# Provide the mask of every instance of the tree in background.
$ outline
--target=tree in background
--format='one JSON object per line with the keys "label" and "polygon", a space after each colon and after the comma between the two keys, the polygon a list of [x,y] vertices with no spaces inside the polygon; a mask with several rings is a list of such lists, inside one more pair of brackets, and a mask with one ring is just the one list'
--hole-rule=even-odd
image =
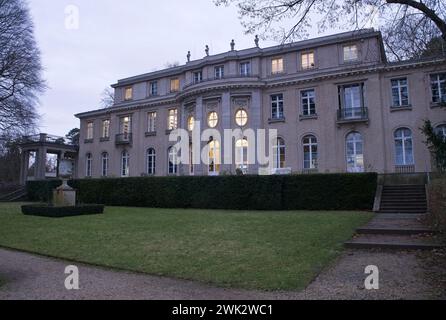
{"label": "tree in background", "polygon": [[109,108],[113,106],[115,102],[115,99],[113,90],[110,88],[105,88],[102,93],[101,96],[101,104],[102,108]]}
{"label": "tree in background", "polygon": [[4,136],[8,134],[29,132],[35,128],[38,117],[36,110],[38,99],[38,95],[44,91],[45,85],[42,75],[42,69],[40,57],[40,53],[37,47],[34,36],[34,29],[28,9],[26,1],[22,0],[0,0],[0,136]]}
{"label": "tree in background", "polygon": [[19,140],[15,138],[8,137],[8,138],[5,137],[0,139],[0,183],[18,183],[20,178],[20,167],[21,159],[19,145]]}
{"label": "tree in background", "polygon": [[65,137],[68,141],[70,144],[75,145],[79,145],[80,133],[80,129],[76,128],[75,128],[71,130],[70,130],[66,136]]}
{"label": "tree in background", "polygon": [[428,148],[431,152],[435,160],[435,164],[440,172],[446,172],[446,140],[444,136],[436,131],[433,127],[431,121],[425,120],[422,128],[421,129],[427,140],[425,142]]}
{"label": "tree in background", "polygon": [[373,25],[378,25],[383,34],[384,42],[388,51],[394,59],[401,60],[416,57],[425,50],[432,39],[438,37],[446,41],[446,0],[426,0],[422,1],[408,0],[213,0],[216,5],[228,5],[234,2],[238,8],[241,21],[246,33],[252,34],[260,32],[264,38],[271,38],[285,42],[308,37],[308,31],[316,25],[319,31],[323,31],[329,28],[338,28],[356,30]]}

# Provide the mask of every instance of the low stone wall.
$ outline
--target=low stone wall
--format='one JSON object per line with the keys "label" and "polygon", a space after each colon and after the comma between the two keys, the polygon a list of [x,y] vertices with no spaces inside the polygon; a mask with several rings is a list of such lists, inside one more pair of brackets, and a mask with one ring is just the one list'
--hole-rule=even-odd
{"label": "low stone wall", "polygon": [[429,210],[431,214],[430,219],[435,228],[440,230],[444,232],[446,231],[446,176],[433,180],[429,186]]}

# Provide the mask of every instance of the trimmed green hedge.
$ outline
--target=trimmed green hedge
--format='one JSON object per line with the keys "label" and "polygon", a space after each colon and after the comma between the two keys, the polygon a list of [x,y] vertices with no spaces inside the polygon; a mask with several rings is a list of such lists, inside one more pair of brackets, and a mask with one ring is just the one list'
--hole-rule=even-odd
{"label": "trimmed green hedge", "polygon": [[[80,203],[99,203],[112,206],[148,207],[167,208],[198,208],[202,209],[269,210],[372,210],[377,183],[377,174],[373,173],[363,174],[326,174],[304,175],[274,176],[232,176],[210,177],[206,176],[194,177],[155,177],[104,179],[86,179],[70,181],[69,185],[78,190],[77,196]],[[49,201],[52,196],[52,190],[62,182],[54,181],[30,181],[27,185],[29,200],[34,201]]]}
{"label": "trimmed green hedge", "polygon": [[45,217],[57,218],[79,216],[83,215],[87,215],[104,214],[104,205],[84,205],[76,206],[56,207],[41,205],[23,205],[22,208],[22,213],[26,215]]}

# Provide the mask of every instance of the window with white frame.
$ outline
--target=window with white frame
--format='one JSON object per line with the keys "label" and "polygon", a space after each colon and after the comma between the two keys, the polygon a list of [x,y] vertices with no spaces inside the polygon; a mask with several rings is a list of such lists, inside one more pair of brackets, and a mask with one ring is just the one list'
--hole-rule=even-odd
{"label": "window with white frame", "polygon": [[283,119],[284,117],[284,105],[283,94],[274,94],[276,95],[271,95],[271,118],[274,119]]}
{"label": "window with white frame", "polygon": [[279,137],[274,141],[273,148],[273,168],[276,169],[280,169],[285,168],[286,154],[286,147],[284,139],[280,137]]}
{"label": "window with white frame", "polygon": [[152,81],[154,82],[150,82],[149,87],[149,95],[152,96],[157,96],[158,94],[158,82],[156,81]]}
{"label": "window with white frame", "polygon": [[340,110],[342,114],[342,118],[347,119],[351,119],[362,118],[364,111],[364,86],[363,82],[358,84],[345,85],[339,86]]}
{"label": "window with white frame", "polygon": [[317,169],[318,167],[318,144],[317,139],[316,137],[312,135],[308,135],[303,138],[303,142],[304,164],[304,169]]}
{"label": "window with white frame", "polygon": [[237,125],[241,127],[246,125],[248,122],[248,114],[246,110],[244,109],[238,109],[236,112],[235,117],[235,121]]}
{"label": "window with white frame", "polygon": [[441,137],[446,141],[446,124],[444,124],[437,126],[435,129],[435,133]]}
{"label": "window with white frame", "polygon": [[391,80],[392,90],[392,106],[395,107],[399,107],[408,106],[409,104],[409,100],[408,83],[407,78],[398,78],[400,79],[395,79]]}
{"label": "window with white frame", "polygon": [[154,111],[150,112],[148,112],[148,123],[147,132],[152,133],[156,132],[156,123],[157,113]]}
{"label": "window with white frame", "polygon": [[434,103],[446,103],[446,73],[440,73],[442,74],[437,74],[431,75],[431,81],[432,101]]}
{"label": "window with white frame", "polygon": [[346,140],[346,150],[347,168],[347,172],[354,173],[360,172],[364,172],[364,161],[363,146],[363,142],[362,135],[357,132],[352,132],[347,135]]}
{"label": "window with white frame", "polygon": [[178,153],[176,148],[174,147],[170,147],[168,150],[168,174],[173,175],[178,173]]}
{"label": "window with white frame", "polygon": [[223,79],[224,77],[224,66],[218,66],[214,68],[214,75],[215,79]]}
{"label": "window with white frame", "polygon": [[133,87],[126,87],[124,90],[124,100],[132,100],[133,98]]}
{"label": "window with white frame", "polygon": [[203,76],[202,71],[198,71],[193,73],[193,82],[196,84],[202,82],[203,78]]}
{"label": "window with white frame", "polygon": [[343,47],[343,58],[344,62],[348,62],[357,61],[359,57],[358,50],[358,46],[356,45],[347,45]]}
{"label": "window with white frame", "polygon": [[213,140],[209,142],[209,162],[208,169],[209,175],[218,175],[220,171],[221,162],[220,145],[219,141],[215,140]]}
{"label": "window with white frame", "polygon": [[245,174],[249,173],[248,172],[248,150],[249,144],[247,139],[243,138],[236,141],[235,146],[235,161],[237,169],[239,169]]}
{"label": "window with white frame", "polygon": [[93,157],[91,153],[87,153],[86,158],[86,177],[92,177],[92,169]]}
{"label": "window with white frame", "polygon": [[276,59],[272,59],[271,62],[272,74],[276,74],[283,73],[284,71],[283,58],[274,58]]}
{"label": "window with white frame", "polygon": [[180,80],[177,78],[173,79],[171,79],[170,82],[170,91],[173,92],[178,92],[180,88]]}
{"label": "window with white frame", "polygon": [[168,114],[168,130],[174,130],[178,128],[178,110],[176,109],[169,109]]}
{"label": "window with white frame", "polygon": [[396,165],[414,165],[413,148],[412,131],[407,128],[401,128],[396,130],[394,134],[395,145],[396,157]]}
{"label": "window with white frame", "polygon": [[121,154],[121,177],[127,177],[129,176],[130,160],[130,156],[128,151],[123,151]]}
{"label": "window with white frame", "polygon": [[94,122],[88,122],[87,125],[87,140],[93,140],[94,136]]}
{"label": "window with white frame", "polygon": [[301,98],[302,112],[303,116],[307,116],[316,115],[315,91],[315,90],[316,89],[307,89],[309,90],[305,90],[301,91]]}
{"label": "window with white frame", "polygon": [[215,128],[218,124],[219,119],[218,114],[217,112],[213,111],[214,112],[210,112],[208,116],[208,126],[211,128]]}
{"label": "window with white frame", "polygon": [[119,126],[120,134],[124,134],[125,135],[130,134],[132,130],[131,129],[132,124],[131,121],[131,117],[129,116],[123,116],[125,117],[120,117],[119,122]]}
{"label": "window with white frame", "polygon": [[106,177],[108,176],[109,164],[109,156],[107,152],[103,152],[101,156],[101,173],[102,177]]}
{"label": "window with white frame", "polygon": [[102,121],[102,138],[106,139],[110,137],[110,120],[108,119]]}
{"label": "window with white frame", "polygon": [[146,156],[148,157],[146,158],[147,164],[147,174],[149,175],[153,175],[155,174],[156,166],[156,152],[154,148],[148,148]]}
{"label": "window with white frame", "polygon": [[311,69],[315,67],[315,65],[314,52],[308,52],[306,53],[302,53],[301,56],[301,68],[304,70]]}
{"label": "window with white frame", "polygon": [[244,62],[240,63],[240,75],[245,77],[250,76],[251,72],[251,67],[250,62]]}

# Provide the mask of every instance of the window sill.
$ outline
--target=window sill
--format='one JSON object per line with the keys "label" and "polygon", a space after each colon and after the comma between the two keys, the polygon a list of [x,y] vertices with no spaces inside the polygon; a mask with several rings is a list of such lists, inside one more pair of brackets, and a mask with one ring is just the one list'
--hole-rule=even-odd
{"label": "window sill", "polygon": [[430,107],[431,109],[440,108],[446,108],[446,102],[432,102],[430,103]]}
{"label": "window sill", "polygon": [[299,115],[299,119],[300,121],[307,120],[313,120],[318,119],[318,115],[316,114],[312,114],[314,115]]}
{"label": "window sill", "polygon": [[156,131],[152,132],[146,132],[145,135],[147,137],[152,137],[157,135]]}
{"label": "window sill", "polygon": [[404,106],[391,106],[390,109],[391,112],[402,111],[408,111],[412,110],[412,106],[410,105],[406,105]]}
{"label": "window sill", "polygon": [[281,72],[272,72],[271,75],[272,77],[276,77],[285,75],[285,72],[283,71],[279,71]]}
{"label": "window sill", "polygon": [[90,144],[94,142],[94,139],[85,139],[84,142],[86,144]]}
{"label": "window sill", "polygon": [[275,119],[270,118],[269,120],[268,118],[268,123],[270,124],[279,123],[283,123],[285,122],[285,118],[273,118]]}
{"label": "window sill", "polygon": [[100,137],[100,142],[109,142],[110,141],[110,137],[102,137],[101,139]]}

